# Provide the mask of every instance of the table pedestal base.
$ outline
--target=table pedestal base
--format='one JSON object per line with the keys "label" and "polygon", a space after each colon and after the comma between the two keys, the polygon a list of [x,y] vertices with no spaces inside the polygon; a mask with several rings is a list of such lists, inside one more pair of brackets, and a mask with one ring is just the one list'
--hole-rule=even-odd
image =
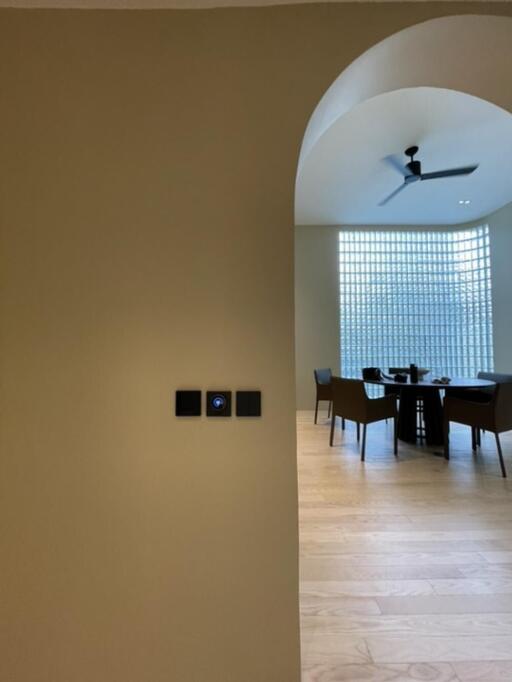
{"label": "table pedestal base", "polygon": [[415,444],[418,438],[417,429],[417,402],[421,398],[423,402],[423,418],[425,426],[425,436],[426,444],[430,446],[444,445],[443,432],[443,410],[439,391],[418,386],[418,388],[410,388],[401,391],[399,409],[398,438],[403,441]]}

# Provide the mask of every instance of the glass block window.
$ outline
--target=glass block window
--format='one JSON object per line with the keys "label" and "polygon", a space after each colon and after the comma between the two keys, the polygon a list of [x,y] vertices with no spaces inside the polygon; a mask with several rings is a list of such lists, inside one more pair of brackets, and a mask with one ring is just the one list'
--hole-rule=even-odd
{"label": "glass block window", "polygon": [[344,377],[361,377],[361,368],[369,366],[379,367],[385,371],[390,367],[408,367],[410,363],[430,369],[435,376],[474,377],[479,370],[492,371],[493,361],[490,248],[488,225],[461,231],[341,231],[339,237],[341,371]]}

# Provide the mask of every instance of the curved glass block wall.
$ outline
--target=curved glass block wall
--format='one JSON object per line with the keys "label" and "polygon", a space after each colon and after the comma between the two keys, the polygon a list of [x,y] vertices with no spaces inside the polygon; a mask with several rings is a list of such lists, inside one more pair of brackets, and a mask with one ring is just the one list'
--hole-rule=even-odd
{"label": "curved glass block wall", "polygon": [[461,231],[394,231],[340,230],[339,241],[341,374],[347,377],[361,377],[361,368],[369,366],[379,367],[385,371],[390,367],[407,367],[411,362],[431,370],[434,375],[473,377],[479,370],[492,371],[493,361],[490,244],[488,225]]}

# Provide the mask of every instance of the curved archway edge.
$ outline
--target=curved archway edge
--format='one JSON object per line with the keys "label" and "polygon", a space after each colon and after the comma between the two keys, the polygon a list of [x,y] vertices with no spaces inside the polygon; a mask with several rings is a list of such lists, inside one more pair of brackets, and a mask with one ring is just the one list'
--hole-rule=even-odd
{"label": "curved archway edge", "polygon": [[512,112],[512,89],[502,87],[510,78],[510,65],[512,61],[512,18],[503,16],[471,15],[458,15],[429,20],[397,32],[367,50],[343,71],[326,92],[310,118],[302,143],[298,168],[299,173],[306,158],[323,133],[339,118],[362,102],[381,94],[405,88],[428,86],[460,91],[490,102]]}

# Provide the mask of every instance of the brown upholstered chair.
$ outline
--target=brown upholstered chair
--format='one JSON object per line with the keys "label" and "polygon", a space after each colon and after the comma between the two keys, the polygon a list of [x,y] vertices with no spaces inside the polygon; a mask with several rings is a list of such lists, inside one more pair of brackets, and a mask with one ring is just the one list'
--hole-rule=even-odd
{"label": "brown upholstered chair", "polygon": [[388,396],[372,399],[367,396],[363,380],[332,377],[332,392],[333,404],[330,437],[330,443],[332,447],[334,434],[336,416],[363,424],[363,435],[361,451],[361,461],[365,460],[366,428],[368,424],[390,418],[394,419],[394,454],[397,455],[397,421],[398,415],[396,401],[396,396]]}
{"label": "brown upholstered chair", "polygon": [[314,423],[317,424],[318,407],[319,401],[328,401],[328,413],[327,417],[329,418],[331,410],[332,396],[332,390],[331,386],[332,372],[330,368],[323,369],[314,369],[314,375],[316,386],[316,399]]}
{"label": "brown upholstered chair", "polygon": [[503,458],[499,434],[506,431],[512,430],[512,383],[497,383],[490,398],[487,402],[480,402],[473,400],[465,400],[458,397],[446,396],[444,400],[444,421],[445,457],[449,460],[449,425],[451,421],[470,426],[472,430],[473,442],[473,450],[476,446],[475,434],[482,430],[493,432],[495,436],[500,464],[503,477],[507,476],[505,465]]}

